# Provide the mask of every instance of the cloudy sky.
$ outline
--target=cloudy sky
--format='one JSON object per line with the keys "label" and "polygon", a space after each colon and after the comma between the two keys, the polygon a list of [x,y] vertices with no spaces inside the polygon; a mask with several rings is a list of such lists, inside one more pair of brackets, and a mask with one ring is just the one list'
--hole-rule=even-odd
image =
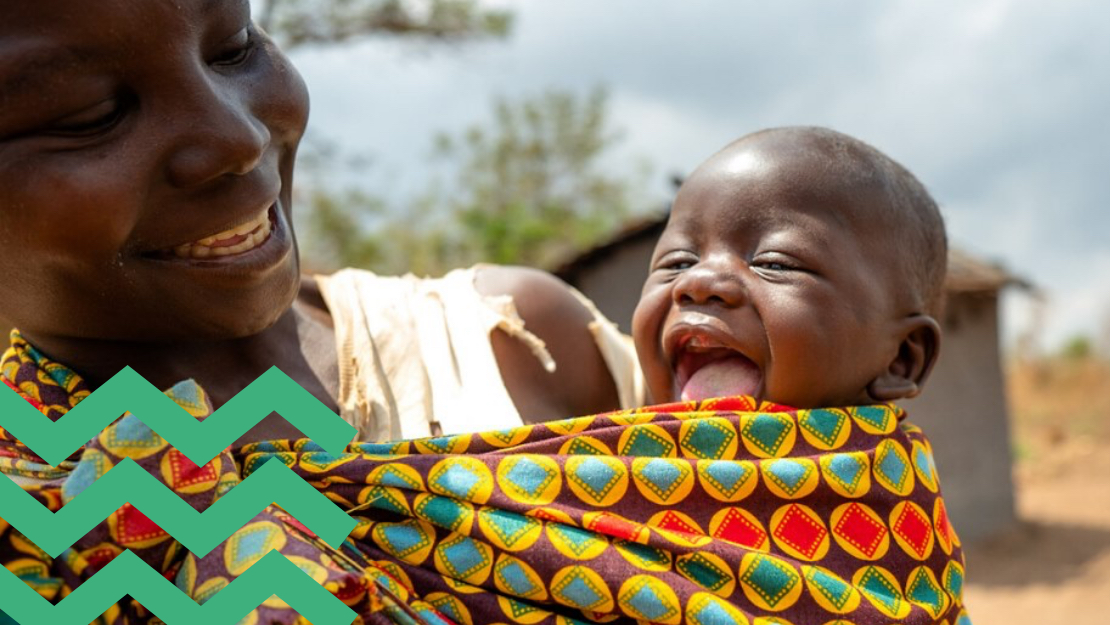
{"label": "cloudy sky", "polygon": [[[426,182],[425,162],[435,131],[455,131],[487,118],[493,96],[520,97],[555,88],[585,93],[598,84],[609,88],[611,117],[625,138],[609,160],[616,167],[644,158],[654,165],[653,194],[663,198],[670,173],[685,173],[729,140],[762,127],[797,124],[823,124],[869,141],[907,166],[931,189],[945,213],[952,242],[1033,282],[1047,297],[1045,344],[1052,346],[1079,332],[1097,336],[1110,324],[1110,119],[1110,4],[1090,0],[1016,1],[1012,0],[824,3],[791,1],[766,4],[739,0],[503,0],[517,21],[507,41],[443,47],[379,38],[340,48],[295,50],[292,55],[314,94],[311,134],[371,157],[365,181],[383,194],[404,194]],[[1006,332],[1011,337],[1030,323],[1030,297],[1014,294],[1006,299]]]}

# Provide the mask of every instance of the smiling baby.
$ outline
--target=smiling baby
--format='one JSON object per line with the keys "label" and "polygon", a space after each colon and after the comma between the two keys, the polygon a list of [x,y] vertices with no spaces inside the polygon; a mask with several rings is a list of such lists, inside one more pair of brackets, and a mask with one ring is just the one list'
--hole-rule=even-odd
{"label": "smiling baby", "polygon": [[874,404],[912,397],[920,392],[938,355],[941,331],[936,319],[942,304],[947,247],[943,221],[935,202],[913,174],[874,148],[852,137],[823,128],[800,127],[767,130],[738,139],[700,165],[678,192],[669,222],[654,251],[650,273],[634,316],[632,331],[649,390],[656,403],[742,395],[798,408]]}

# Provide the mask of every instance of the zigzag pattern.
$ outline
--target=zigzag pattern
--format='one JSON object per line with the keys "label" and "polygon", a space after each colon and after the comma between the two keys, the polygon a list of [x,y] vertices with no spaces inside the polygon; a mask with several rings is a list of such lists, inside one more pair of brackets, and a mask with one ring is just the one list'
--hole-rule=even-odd
{"label": "zigzag pattern", "polygon": [[279,461],[271,459],[202,513],[194,509],[129,457],[107,472],[54,514],[9,479],[0,479],[0,516],[51,556],[55,558],[123,504],[130,503],[198,557],[203,557],[266,507],[275,502],[333,547],[338,547],[356,524],[351,517]]}
{"label": "zigzag pattern", "polygon": [[56,466],[128,410],[198,466],[206,463],[268,415],[278,410],[287,421],[330,453],[339,454],[357,431],[275,366],[268,370],[203,421],[199,422],[157,388],[129,367],[125,367],[56,422],[52,422],[12,390],[0,384],[0,425],[50,464]]}
{"label": "zigzag pattern", "polygon": [[90,622],[125,595],[130,595],[169,625],[204,624],[209,625],[232,625],[275,593],[315,625],[348,625],[357,617],[353,611],[278,552],[271,551],[204,604],[197,604],[128,549],[56,605],[51,604],[8,570],[0,566],[0,597],[4,598],[3,611],[23,625],[66,625]]}
{"label": "zigzag pattern", "polygon": [[[283,417],[327,452],[338,456],[357,431],[275,366],[271,368],[202,422],[127,366],[54,423],[15,392],[0,384],[0,426],[55,467],[128,411],[198,466],[205,464],[265,417],[279,409]],[[56,557],[124,503],[130,503],[196,555],[204,556],[277,498],[281,506],[330,545],[339,546],[356,522],[281,462],[267,462],[201,514],[135,462],[127,457],[88,486],[54,514],[10,479],[0,479],[0,516],[52,557]],[[131,595],[169,625],[235,623],[275,593],[317,625],[345,625],[355,618],[354,612],[279,553],[271,551],[201,607],[128,549],[54,606],[10,571],[0,566],[0,622],[6,614],[23,625],[88,623],[125,595]]]}

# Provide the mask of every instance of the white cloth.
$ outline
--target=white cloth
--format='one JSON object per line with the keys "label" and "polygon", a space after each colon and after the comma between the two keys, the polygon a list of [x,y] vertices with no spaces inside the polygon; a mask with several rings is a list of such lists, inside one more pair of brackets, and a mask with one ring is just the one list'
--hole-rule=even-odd
{"label": "white cloth", "polygon": [[[549,373],[556,365],[542,340],[527,330],[509,296],[491,297],[481,295],[474,286],[478,267],[453,271],[442,278],[386,277],[362,270],[348,269],[316,278],[334,323],[339,361],[339,414],[358,429],[358,440],[385,441],[455,433],[508,429],[523,423],[504,385],[489,336],[496,328],[525,343]],[[644,386],[630,338],[623,334],[582,295],[574,292],[595,318],[589,328],[615,381],[622,408],[643,404]]]}

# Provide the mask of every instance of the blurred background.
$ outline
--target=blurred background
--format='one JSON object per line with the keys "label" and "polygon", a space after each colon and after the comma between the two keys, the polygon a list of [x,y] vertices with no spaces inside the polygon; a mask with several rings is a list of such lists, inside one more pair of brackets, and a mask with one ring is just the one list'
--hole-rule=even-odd
{"label": "blurred background", "polygon": [[313,112],[298,171],[297,210],[306,268],[318,272],[352,265],[386,273],[438,274],[479,261],[535,265],[558,273],[593,297],[624,328],[675,187],[699,162],[733,139],[761,128],[796,124],[829,126],[872,143],[916,173],[943,207],[953,250],[944,356],[927,393],[910,406],[911,414],[932,436],[951,514],[968,550],[967,602],[975,623],[1105,624],[1104,603],[1110,595],[1110,208],[1110,79],[1110,6],[1092,1],[857,2],[846,5],[689,0],[683,2],[448,0],[273,0],[255,6],[256,18],[281,42],[309,83]]}

